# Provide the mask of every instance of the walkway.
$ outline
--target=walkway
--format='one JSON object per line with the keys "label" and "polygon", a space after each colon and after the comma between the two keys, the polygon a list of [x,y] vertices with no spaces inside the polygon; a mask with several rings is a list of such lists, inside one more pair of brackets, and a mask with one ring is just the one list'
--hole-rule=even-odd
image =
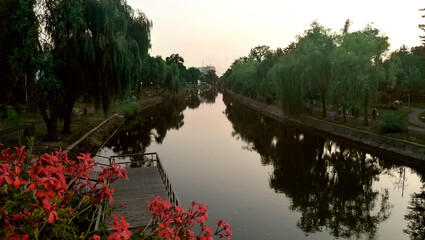
{"label": "walkway", "polygon": [[[127,222],[131,223],[130,228],[138,228],[147,226],[150,220],[151,216],[150,212],[145,210],[148,206],[147,201],[153,201],[153,195],[158,196],[158,195],[167,200],[173,205],[180,205],[179,199],[172,188],[170,182],[159,158],[156,153],[147,153],[143,154],[132,154],[116,156],[111,156],[111,161],[127,167],[127,174],[130,180],[120,179],[111,184],[111,188],[116,190],[113,194],[114,201],[111,205],[112,210],[112,214],[117,215],[125,216]],[[112,221],[112,217],[108,217],[105,222]],[[102,164],[107,164],[104,159]]]}
{"label": "walkway", "polygon": [[422,134],[425,134],[425,124],[422,120],[421,122],[419,115],[423,112],[425,111],[425,109],[420,108],[410,107],[411,111],[409,114],[408,118],[409,122],[419,127],[409,126],[409,131],[411,131]]}
{"label": "walkway", "polygon": [[128,168],[127,173],[130,180],[120,179],[115,182],[110,187],[116,191],[113,194],[114,200],[112,206],[112,213],[116,215],[126,216],[126,221],[130,223],[130,228],[135,228],[145,226],[149,223],[151,216],[150,212],[144,210],[148,207],[147,200],[153,201],[152,194],[166,198],[167,193],[158,171],[157,167],[142,167],[138,168]]}

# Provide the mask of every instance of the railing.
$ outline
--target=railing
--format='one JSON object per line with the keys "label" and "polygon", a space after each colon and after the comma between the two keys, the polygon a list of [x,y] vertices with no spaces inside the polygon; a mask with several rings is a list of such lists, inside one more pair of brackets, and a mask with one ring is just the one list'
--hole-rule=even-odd
{"label": "railing", "polygon": [[[173,189],[170,181],[164,168],[162,163],[159,158],[158,154],[156,152],[154,153],[132,154],[128,154],[113,156],[110,157],[112,163],[116,163],[125,165],[127,167],[150,167],[157,166],[162,181],[165,186],[171,204],[177,206],[181,204],[179,199],[177,195]],[[130,161],[124,161],[124,159],[127,159],[130,158]]]}
{"label": "railing", "polygon": [[175,206],[177,206],[181,205],[180,201],[177,195],[173,189],[171,184],[168,178],[165,170],[160,160],[158,155],[155,152],[156,156],[158,165],[157,165],[160,175],[165,186],[169,197],[170,199],[170,203]]}

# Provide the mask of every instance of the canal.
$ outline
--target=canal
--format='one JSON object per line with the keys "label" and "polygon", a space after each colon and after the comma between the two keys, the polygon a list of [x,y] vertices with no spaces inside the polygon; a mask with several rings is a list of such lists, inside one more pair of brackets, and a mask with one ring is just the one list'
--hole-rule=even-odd
{"label": "canal", "polygon": [[423,210],[425,195],[423,180],[423,172],[406,166],[394,159],[384,159],[320,135],[312,135],[265,117],[225,95],[214,91],[167,101],[128,120],[98,154],[111,155],[141,152],[158,152],[175,190],[184,206],[188,208],[191,201],[200,201],[209,206],[210,227],[214,224],[215,218],[219,217],[228,221],[233,231],[232,239],[328,239],[332,238],[371,239],[408,239],[412,236],[423,236],[424,232],[421,220],[425,218]]}

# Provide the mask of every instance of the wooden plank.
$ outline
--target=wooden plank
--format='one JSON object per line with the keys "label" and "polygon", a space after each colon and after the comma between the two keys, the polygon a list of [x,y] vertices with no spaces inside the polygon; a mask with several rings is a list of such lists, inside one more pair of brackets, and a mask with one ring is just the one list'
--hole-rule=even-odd
{"label": "wooden plank", "polygon": [[[113,183],[110,187],[116,191],[113,193],[114,201],[112,205],[112,213],[116,215],[126,216],[126,221],[130,223],[130,228],[136,228],[145,226],[149,223],[151,215],[149,211],[144,211],[148,207],[147,200],[153,200],[152,194],[160,196],[168,200],[168,196],[164,185],[159,174],[157,167],[143,167],[139,168],[127,168],[127,173],[130,180],[120,179]],[[111,221],[113,219],[108,217],[107,222]],[[122,207],[124,204],[128,208]]]}

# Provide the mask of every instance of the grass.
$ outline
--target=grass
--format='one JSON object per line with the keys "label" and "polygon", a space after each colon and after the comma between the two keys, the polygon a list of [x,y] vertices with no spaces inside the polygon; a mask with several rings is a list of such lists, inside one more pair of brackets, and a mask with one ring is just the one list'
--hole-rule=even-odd
{"label": "grass", "polygon": [[[41,127],[35,128],[34,134],[36,145],[34,149],[35,152],[41,151],[47,148],[47,146],[61,147],[65,148],[75,142],[79,139],[85,134],[98,125],[106,119],[116,113],[121,112],[129,106],[127,103],[117,104],[110,107],[107,118],[102,111],[95,111],[79,116],[73,116],[72,121],[71,130],[73,132],[69,134],[65,134],[61,132],[63,124],[63,121],[59,120],[58,123],[58,137],[61,138],[57,141],[47,141],[47,132],[46,127],[44,122],[39,114],[34,114],[30,117],[23,118],[22,120],[23,124],[28,121],[28,122],[35,121],[41,121]],[[9,147],[18,146],[18,142],[16,138],[10,139],[12,138],[5,139],[0,135],[1,141],[5,147]],[[22,141],[22,145],[27,145],[27,139],[23,136]],[[138,108],[133,105],[132,103],[133,108]],[[138,104],[137,102],[134,103]]]}
{"label": "grass", "polygon": [[[425,135],[411,132],[405,133],[393,133],[383,134],[379,132],[378,125],[378,121],[373,121],[369,117],[369,126],[364,126],[363,121],[363,116],[358,117],[357,119],[353,119],[351,116],[347,116],[347,122],[343,122],[342,115],[336,115],[334,123],[337,124],[361,130],[366,131],[385,136],[403,140],[420,144],[425,145]],[[379,114],[381,115],[385,113],[394,112],[400,113],[404,119],[407,119],[409,113],[407,109],[402,108],[398,108],[393,110],[389,109],[379,109]],[[321,120],[329,121],[329,115],[324,119],[321,111],[315,111],[308,116]],[[409,126],[413,126],[420,127],[413,124],[409,122]],[[425,117],[425,112],[420,115]]]}

